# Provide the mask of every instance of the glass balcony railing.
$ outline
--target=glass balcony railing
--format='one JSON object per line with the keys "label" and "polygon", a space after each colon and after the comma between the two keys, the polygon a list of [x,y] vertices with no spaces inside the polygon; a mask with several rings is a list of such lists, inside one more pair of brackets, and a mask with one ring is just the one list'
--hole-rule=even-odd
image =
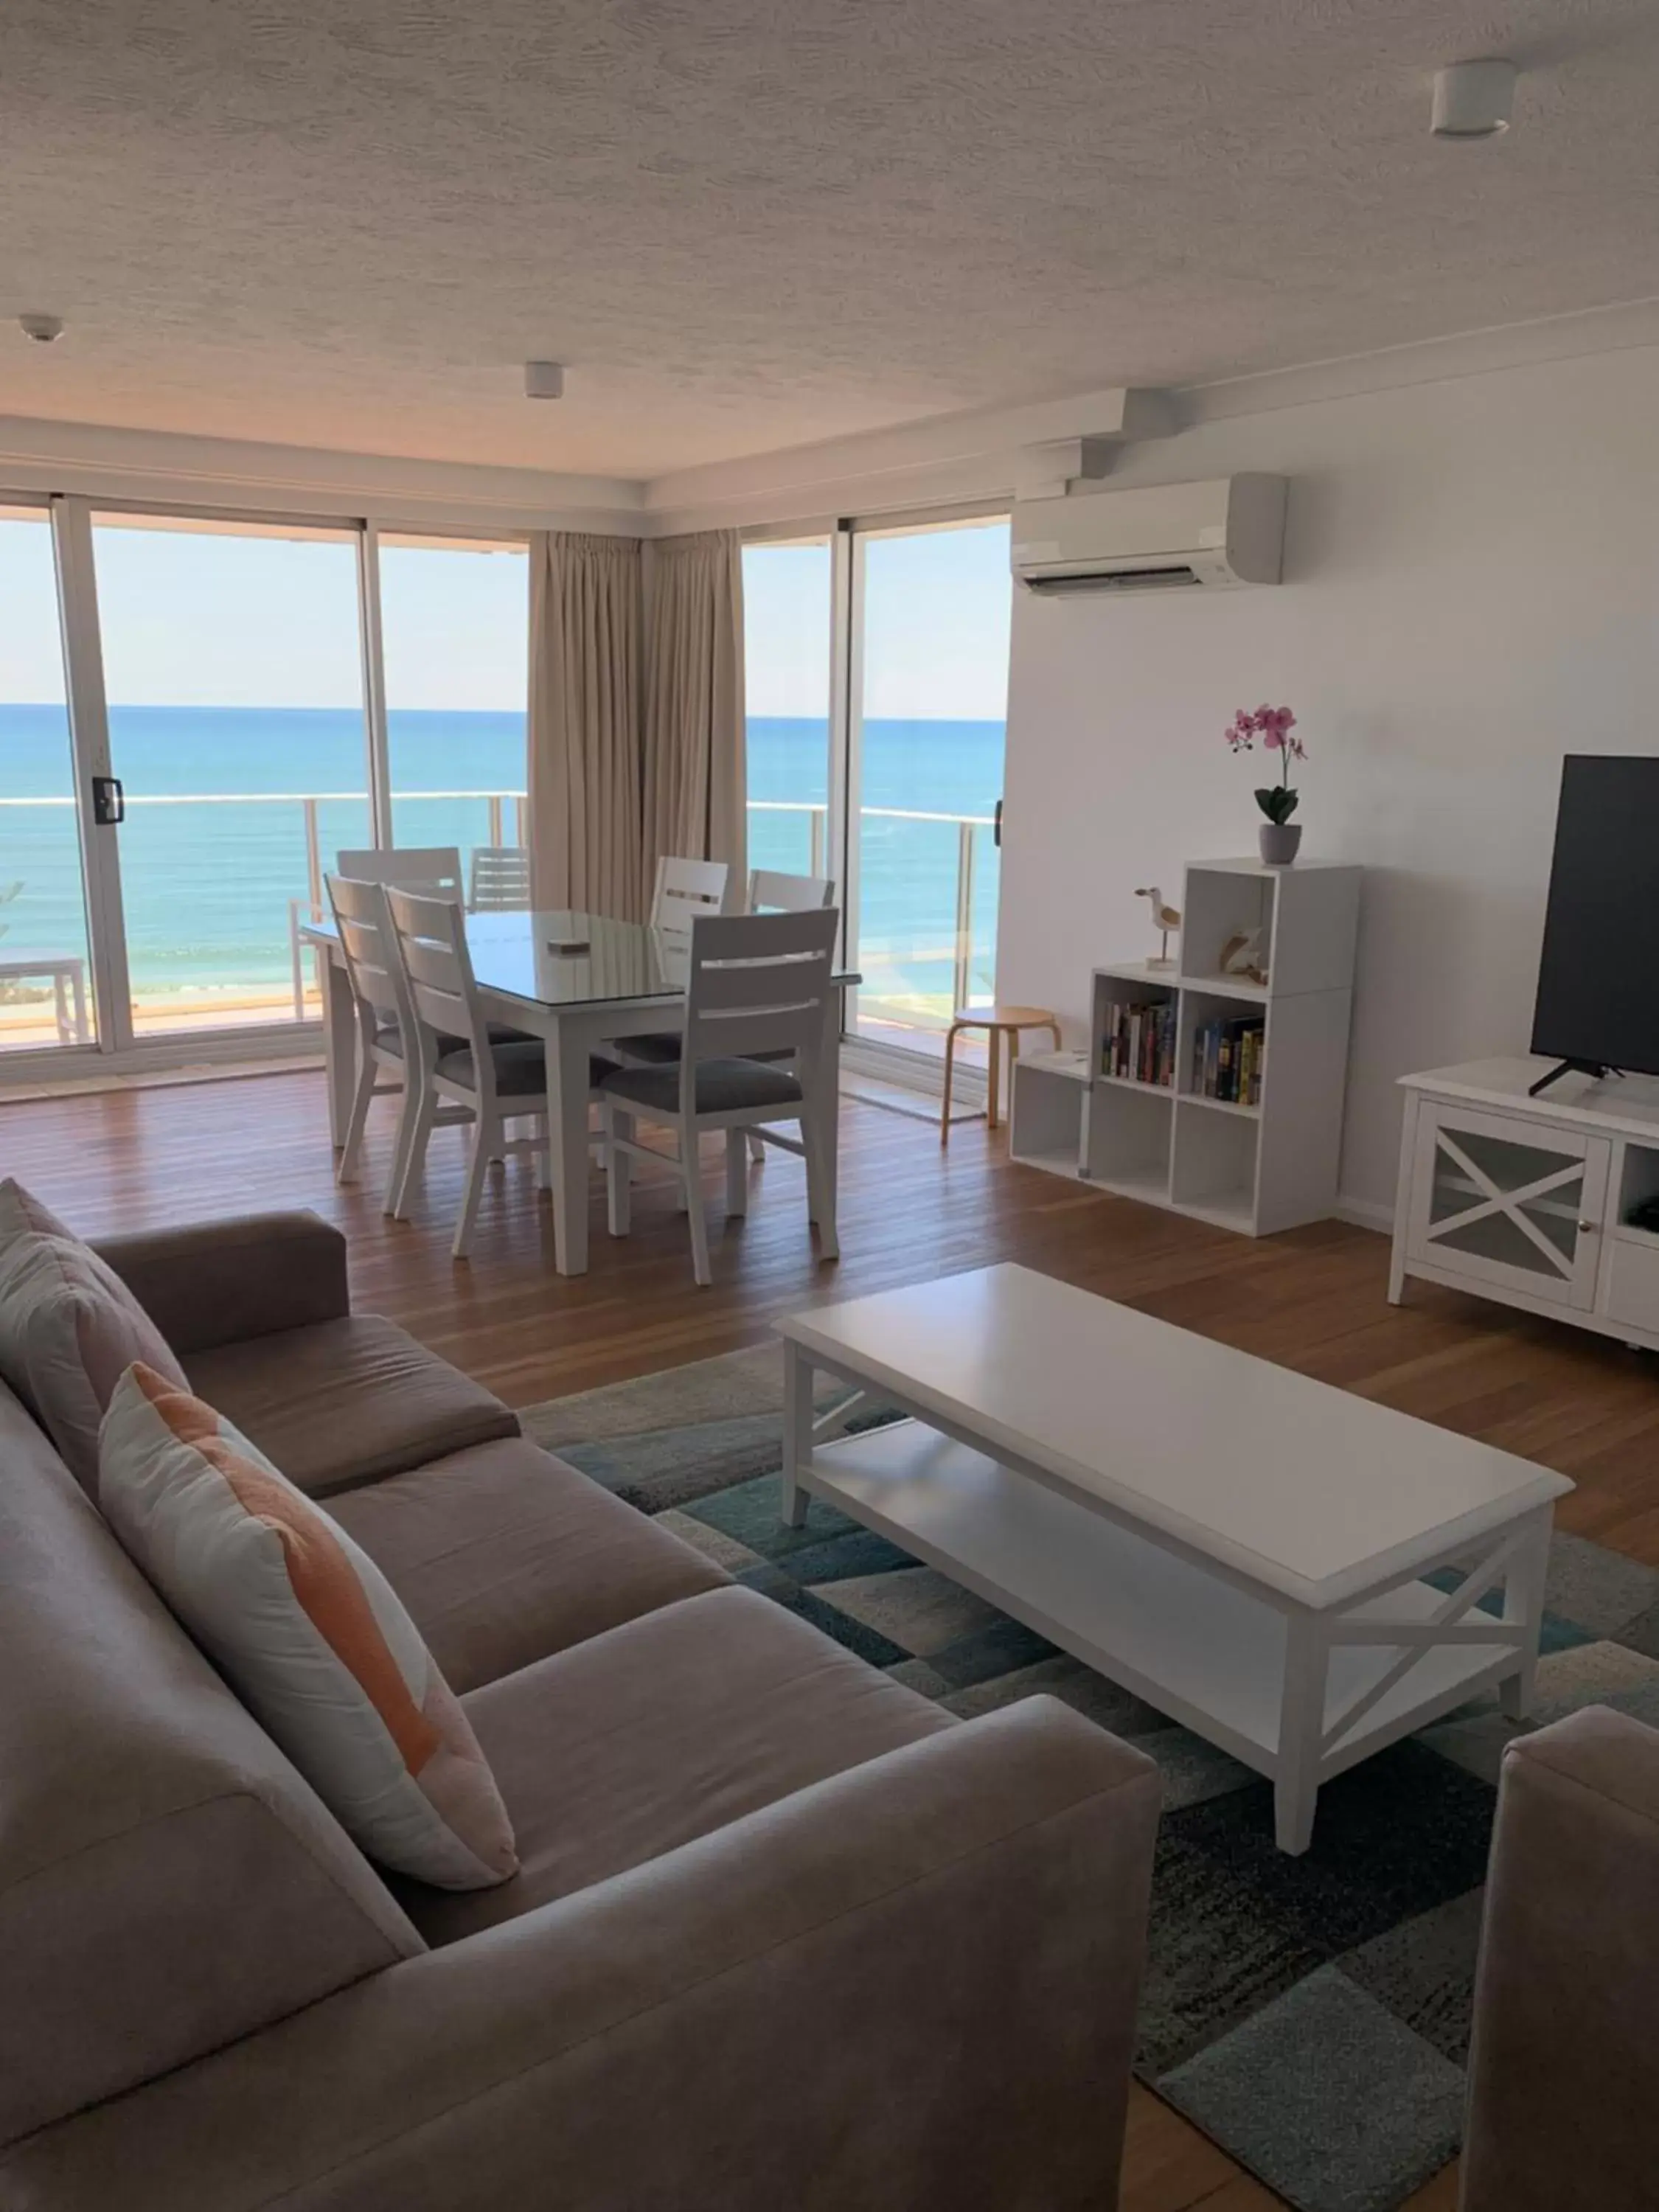
{"label": "glass balcony railing", "polygon": [[[1000,858],[992,817],[874,806],[860,809],[858,848],[860,928],[855,957],[864,980],[857,994],[858,1031],[925,1050],[943,1036],[957,1006],[994,996]],[[748,853],[750,865],[822,876],[828,844],[828,806],[822,801],[750,801]]]}
{"label": "glass balcony railing", "polygon": [[[325,912],[324,878],[337,848],[371,842],[367,792],[131,794],[119,849],[134,1027],[143,1035],[308,1019],[319,1012],[315,978],[298,933],[301,921]],[[955,1006],[994,992],[999,863],[989,817],[872,806],[860,812],[860,911],[859,1030],[925,1048],[943,1034]],[[29,892],[6,905],[8,988],[0,988],[0,1048],[92,1041],[88,975],[70,974],[70,952],[84,945],[72,796],[0,800],[0,877]],[[475,848],[526,844],[527,800],[522,790],[451,789],[394,792],[392,805],[398,843],[458,846],[467,871]],[[814,875],[828,873],[828,806],[820,801],[753,801],[747,807],[750,865]],[[33,957],[46,963],[37,978],[21,971]]]}
{"label": "glass balcony railing", "polygon": [[[321,1011],[314,973],[298,935],[300,922],[325,911],[324,877],[338,849],[372,842],[368,793],[364,792],[130,793],[120,844],[122,900],[133,1029],[141,1036],[306,1020]],[[93,1042],[90,967],[85,944],[73,796],[0,799],[0,894],[15,889],[0,917],[0,1050]],[[524,843],[526,795],[520,790],[425,790],[393,794],[394,821],[401,843],[458,845],[466,867],[475,848]]]}

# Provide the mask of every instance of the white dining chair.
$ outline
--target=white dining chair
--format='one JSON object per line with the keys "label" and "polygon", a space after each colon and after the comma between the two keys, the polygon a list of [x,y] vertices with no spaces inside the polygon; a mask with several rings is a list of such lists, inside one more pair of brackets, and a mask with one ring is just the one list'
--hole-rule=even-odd
{"label": "white dining chair", "polygon": [[464,883],[459,847],[342,848],[337,854],[337,872],[356,880],[375,883],[459,901],[463,896]]}
{"label": "white dining chair", "polygon": [[527,847],[482,846],[472,848],[470,858],[470,877],[467,903],[470,911],[527,911],[532,906],[530,854]]}
{"label": "white dining chair", "polygon": [[[549,1171],[544,1042],[484,1018],[472,968],[464,911],[456,900],[428,897],[385,886],[392,941],[406,988],[421,1079],[394,1212],[402,1218],[435,1127],[455,1122],[471,1124],[465,1187],[452,1248],[455,1257],[467,1257],[489,1164],[514,1153],[533,1158],[538,1188],[546,1188]],[[599,1079],[616,1071],[614,1060],[596,1055],[589,1060],[590,1100],[598,1102]],[[535,1124],[532,1137],[508,1139],[507,1124],[526,1118]]]}
{"label": "white dining chair", "polygon": [[[836,904],[836,879],[758,869],[750,872],[747,909],[750,915],[769,912],[804,912],[831,908]],[[757,1165],[763,1162],[767,1146],[758,1132],[750,1132],[748,1141],[750,1156]]]}
{"label": "white dining chair", "polygon": [[[650,916],[651,927],[683,936],[696,920],[723,913],[730,873],[729,864],[664,855],[659,858]],[[640,1033],[613,1041],[611,1048],[624,1061],[657,1066],[678,1061],[681,1049],[678,1031]]]}
{"label": "white dining chair", "polygon": [[665,855],[659,857],[650,915],[653,927],[686,930],[696,918],[723,912],[731,871],[727,863]]}
{"label": "white dining chair", "polygon": [[750,915],[769,912],[803,912],[829,908],[836,905],[836,879],[757,869],[750,874],[747,910]]}
{"label": "white dining chair", "polygon": [[[455,898],[427,896],[389,885],[380,887],[407,990],[419,1073],[416,1108],[392,1212],[403,1217],[435,1127],[456,1122],[471,1124],[466,1179],[451,1249],[457,1259],[468,1255],[490,1161],[513,1154],[534,1156],[538,1185],[545,1183],[546,1106],[544,1049],[537,1039],[491,1037],[474,979],[462,908]],[[508,1139],[507,1123],[528,1117],[537,1125],[531,1139]]]}
{"label": "white dining chair", "polygon": [[[704,1131],[723,1131],[726,1138],[727,1213],[740,1216],[747,1205],[744,1133],[750,1131],[805,1160],[810,1218],[818,1225],[822,1256],[838,1258],[822,1046],[839,917],[834,909],[756,916],[700,918],[692,923],[684,1031],[677,1064],[621,1067],[602,1079],[610,1227],[613,1237],[629,1234],[632,1159],[663,1164],[665,1155],[635,1142],[634,1127],[640,1119],[673,1129],[678,1147],[668,1161],[678,1170],[690,1222],[696,1283],[703,1287],[713,1282],[699,1170],[699,1140]],[[799,1138],[786,1137],[775,1124],[793,1121]]]}
{"label": "white dining chair", "polygon": [[349,1183],[356,1176],[368,1112],[374,1097],[400,1092],[401,1103],[385,1206],[392,1212],[419,1097],[421,1067],[418,1056],[410,1059],[410,1011],[381,884],[331,874],[324,880],[339,938],[343,962],[358,1026],[358,1074],[337,1173],[337,1182]]}

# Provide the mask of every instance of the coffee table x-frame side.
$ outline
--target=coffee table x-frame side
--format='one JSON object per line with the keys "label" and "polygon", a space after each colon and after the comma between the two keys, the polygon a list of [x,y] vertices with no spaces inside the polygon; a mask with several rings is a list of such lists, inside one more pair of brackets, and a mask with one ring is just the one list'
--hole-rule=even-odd
{"label": "coffee table x-frame side", "polygon": [[[888,1373],[877,1382],[786,1335],[782,1518],[798,1527],[815,1494],[967,1587],[1273,1781],[1278,1847],[1296,1855],[1310,1847],[1319,1788],[1346,1769],[1486,1689],[1497,1687],[1506,1714],[1524,1718],[1532,1704],[1553,1505],[1534,1500],[1475,1534],[1446,1530],[1408,1559],[1381,1563],[1375,1580],[1352,1579],[1335,1602],[1311,1604],[1097,1496],[1085,1500],[1002,1439],[993,1453],[970,1425],[907,1400]],[[848,1437],[845,1428],[867,1395],[901,1407],[909,1419]],[[853,1386],[854,1396],[823,1415],[814,1411],[814,1374],[821,1370]],[[1449,1595],[1431,1588],[1421,1577],[1452,1565],[1466,1577]],[[1480,1605],[1501,1588],[1501,1619]]]}
{"label": "coffee table x-frame side", "polygon": [[[1478,1653],[1497,1646],[1505,1655],[1496,1682],[1503,1711],[1510,1718],[1524,1719],[1533,1708],[1544,1582],[1551,1542],[1553,1508],[1537,1506],[1497,1534],[1476,1558],[1462,1543],[1340,1607],[1320,1610],[1286,1604],[1286,1644],[1277,1754],[1273,1765],[1275,1836],[1279,1850],[1299,1855],[1310,1844],[1318,1788],[1357,1759],[1341,1755],[1360,1726],[1397,1686],[1407,1687],[1427,1653],[1466,1647]],[[1382,1675],[1331,1711],[1330,1675],[1333,1656],[1342,1650],[1394,1650],[1397,1655]],[[1407,1588],[1420,1588],[1422,1575],[1455,1565],[1467,1578],[1425,1618],[1404,1618],[1387,1607],[1389,1597]],[[1480,1601],[1502,1588],[1504,1613],[1496,1621],[1480,1610]],[[1424,1726],[1443,1705],[1411,1713],[1408,1727]],[[1464,1684],[1451,1702],[1463,1703],[1475,1686]],[[1365,1742],[1360,1757],[1382,1747],[1385,1740]]]}

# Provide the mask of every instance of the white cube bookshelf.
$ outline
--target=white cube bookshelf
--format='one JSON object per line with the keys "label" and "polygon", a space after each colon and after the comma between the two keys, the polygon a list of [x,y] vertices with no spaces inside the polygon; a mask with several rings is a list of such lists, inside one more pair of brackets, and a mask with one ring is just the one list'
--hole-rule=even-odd
{"label": "white cube bookshelf", "polygon": [[[1248,859],[1190,863],[1187,866],[1178,958],[1167,966],[1145,961],[1113,963],[1094,970],[1088,1054],[1045,1054],[1016,1063],[1010,1152],[1024,1162],[1238,1231],[1260,1236],[1327,1217],[1334,1208],[1342,1123],[1361,870],[1352,865],[1310,860],[1277,869]],[[1151,1005],[1173,1000],[1176,1008],[1173,1080],[1164,1085],[1107,1072],[1104,1055],[1114,1004]],[[1215,1018],[1263,1021],[1257,1103],[1206,1097],[1198,1091],[1197,1052],[1203,1026]],[[1221,973],[1222,951],[1229,937],[1248,929],[1260,932],[1268,980],[1261,985]]]}

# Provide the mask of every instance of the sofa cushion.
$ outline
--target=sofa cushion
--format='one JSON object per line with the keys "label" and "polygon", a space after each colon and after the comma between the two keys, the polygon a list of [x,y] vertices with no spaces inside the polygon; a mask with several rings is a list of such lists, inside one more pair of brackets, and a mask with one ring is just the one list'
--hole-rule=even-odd
{"label": "sofa cushion", "polygon": [[309,1210],[294,1209],[187,1222],[97,1239],[94,1248],[131,1291],[181,1361],[212,1347],[340,1318],[351,1311],[346,1241],[341,1231]]}
{"label": "sofa cushion", "polygon": [[397,1883],[397,1893],[430,1943],[447,1943],[639,1865],[830,1776],[956,1724],[938,1707],[899,1685],[764,1596],[732,1587],[676,1603],[471,1693],[463,1701],[514,1821],[521,1868],[515,1878],[489,1891],[456,1896]]}
{"label": "sofa cushion", "polygon": [[468,1722],[414,1626],[378,1569],[337,1525],[207,1405],[137,1364],[116,1386],[100,1439],[99,1503],[125,1548],[359,1844],[382,1865],[448,1889],[486,1887],[516,1871],[510,1823]]}
{"label": "sofa cushion", "polygon": [[18,1401],[0,1388],[0,2142],[179,2067],[424,1948],[368,1861],[171,1616]]}
{"label": "sofa cushion", "polygon": [[727,1576],[703,1555],[526,1438],[491,1442],[330,1499],[329,1512],[383,1571],[423,1635],[438,1666],[458,1693],[478,1686],[679,1599],[726,1585]]}
{"label": "sofa cushion", "polygon": [[491,1439],[519,1434],[517,1417],[500,1401],[383,1317],[355,1315],[198,1353],[189,1361],[189,1386],[215,1407],[308,1495],[323,1498]]}
{"label": "sofa cushion", "polygon": [[96,1481],[98,1430],[116,1382],[132,1361],[143,1360],[182,1388],[184,1372],[155,1324],[109,1266],[14,1179],[0,1182],[0,1375],[39,1418],[76,1477],[90,1490]]}

